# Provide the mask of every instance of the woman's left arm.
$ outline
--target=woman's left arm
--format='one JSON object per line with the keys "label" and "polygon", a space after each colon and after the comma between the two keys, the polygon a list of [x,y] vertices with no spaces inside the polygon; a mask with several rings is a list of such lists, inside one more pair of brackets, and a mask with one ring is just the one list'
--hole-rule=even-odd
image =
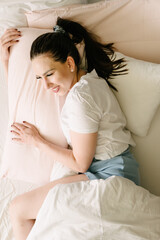
{"label": "woman's left arm", "polygon": [[64,165],[73,170],[77,172],[81,172],[82,173],[86,172],[90,165],[93,159],[95,153],[97,138],[97,133],[84,134],[76,133],[71,131],[71,135],[72,147],[74,149],[67,149],[50,142],[46,141],[45,139],[41,139],[41,140],[37,142],[37,147],[48,154],[54,159],[60,162]]}
{"label": "woman's left arm", "polygon": [[81,172],[82,173],[86,172],[90,165],[93,159],[95,153],[97,141],[97,133],[91,133],[83,134],[70,131],[71,140],[72,144],[72,149],[67,149],[50,142],[45,139],[40,135],[38,131],[33,125],[26,122],[24,124],[14,123],[12,126],[13,130],[12,131],[15,136],[12,140],[18,142],[27,144],[32,145],[36,147],[40,150],[43,151],[49,155],[55,160],[56,160],[60,162],[64,165],[73,170],[77,172]]}

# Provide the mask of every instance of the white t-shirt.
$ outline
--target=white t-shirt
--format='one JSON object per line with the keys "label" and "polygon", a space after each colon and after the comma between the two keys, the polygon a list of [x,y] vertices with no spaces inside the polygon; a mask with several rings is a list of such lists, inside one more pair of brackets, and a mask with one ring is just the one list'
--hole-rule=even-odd
{"label": "white t-shirt", "polygon": [[68,144],[72,147],[72,144],[70,138],[70,130],[79,133],[91,133],[98,132],[97,145],[96,147],[95,158],[100,160],[104,160],[109,159],[121,153],[126,150],[129,144],[135,146],[134,142],[129,131],[125,128],[126,124],[126,120],[117,100],[110,88],[104,79],[98,76],[94,69],[92,72],[82,76],[80,80],[72,87],[67,96],[63,107],[61,113],[61,124],[63,132],[67,140]]}

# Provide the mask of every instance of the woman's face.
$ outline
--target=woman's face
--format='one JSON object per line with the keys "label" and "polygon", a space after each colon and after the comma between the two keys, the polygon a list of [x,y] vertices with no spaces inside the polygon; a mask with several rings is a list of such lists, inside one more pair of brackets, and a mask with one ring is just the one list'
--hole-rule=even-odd
{"label": "woman's face", "polygon": [[51,56],[45,54],[35,57],[32,61],[32,66],[34,71],[36,75],[36,79],[41,81],[43,85],[46,90],[49,90],[61,96],[63,96],[68,93],[68,92],[71,88],[77,81],[76,70],[74,61],[72,57],[68,57],[65,63],[56,62]]}

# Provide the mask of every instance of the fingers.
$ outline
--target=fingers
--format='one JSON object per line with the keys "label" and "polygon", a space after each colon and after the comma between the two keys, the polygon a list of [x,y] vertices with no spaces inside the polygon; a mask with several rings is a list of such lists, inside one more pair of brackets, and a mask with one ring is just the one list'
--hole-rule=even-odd
{"label": "fingers", "polygon": [[8,43],[11,43],[13,41],[15,44],[16,40],[17,40],[22,36],[20,31],[13,29],[7,29],[3,36],[1,37],[0,41],[2,46],[3,46]]}
{"label": "fingers", "polygon": [[29,128],[33,128],[35,126],[25,121],[23,121],[23,125]]}
{"label": "fingers", "polygon": [[15,123],[11,125],[12,128],[20,132],[21,131],[22,131],[27,127],[22,124],[18,123]]}
{"label": "fingers", "polygon": [[26,128],[35,128],[35,126],[25,121],[23,121],[23,124],[19,123],[13,123],[11,126],[12,128],[18,131],[24,130]]}
{"label": "fingers", "polygon": [[12,140],[20,143],[21,142],[23,141],[19,138],[12,138]]}
{"label": "fingers", "polygon": [[7,62],[9,60],[10,54],[10,47],[18,42],[20,37],[21,37],[21,32],[16,29],[7,29],[0,39],[0,57],[2,62]]}
{"label": "fingers", "polygon": [[22,141],[21,137],[24,131],[24,130],[26,127],[21,124],[17,123],[15,123],[11,125],[12,129],[10,132],[15,136],[13,137],[12,138],[13,141],[22,142]]}
{"label": "fingers", "polygon": [[15,130],[19,131],[21,129],[17,127],[16,124],[12,124],[11,127]]}
{"label": "fingers", "polygon": [[14,44],[18,42],[18,40],[14,41],[12,41],[7,43],[3,45],[4,49],[6,49],[6,50],[10,47],[14,45]]}
{"label": "fingers", "polygon": [[17,136],[17,137],[21,135],[17,132],[13,130],[9,131],[15,136]]}
{"label": "fingers", "polygon": [[10,132],[15,136],[13,137],[12,138],[13,141],[21,142],[21,136],[20,138],[21,131],[17,126],[13,125],[11,125],[12,129]]}

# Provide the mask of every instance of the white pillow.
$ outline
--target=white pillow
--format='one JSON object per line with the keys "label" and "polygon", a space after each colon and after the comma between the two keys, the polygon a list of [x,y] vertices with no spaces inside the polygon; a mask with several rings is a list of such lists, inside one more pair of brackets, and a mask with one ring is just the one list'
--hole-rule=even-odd
{"label": "white pillow", "polygon": [[60,7],[66,5],[79,4],[83,4],[87,3],[87,0],[39,0],[28,0],[22,1],[19,0],[15,1],[11,1],[5,2],[7,1],[0,2],[0,36],[2,35],[7,28],[14,27],[26,27],[28,26],[25,14],[23,13],[27,12],[32,11],[45,9],[53,7]]}
{"label": "white pillow", "polygon": [[129,57],[117,52],[116,53],[116,59],[125,58],[127,64],[126,68],[128,69],[128,74],[115,77],[114,79],[110,80],[113,85],[117,88],[118,92],[114,92],[127,119],[127,128],[133,133],[139,136],[146,136],[148,132],[152,120],[160,103],[160,64],[153,63],[140,60]]}

